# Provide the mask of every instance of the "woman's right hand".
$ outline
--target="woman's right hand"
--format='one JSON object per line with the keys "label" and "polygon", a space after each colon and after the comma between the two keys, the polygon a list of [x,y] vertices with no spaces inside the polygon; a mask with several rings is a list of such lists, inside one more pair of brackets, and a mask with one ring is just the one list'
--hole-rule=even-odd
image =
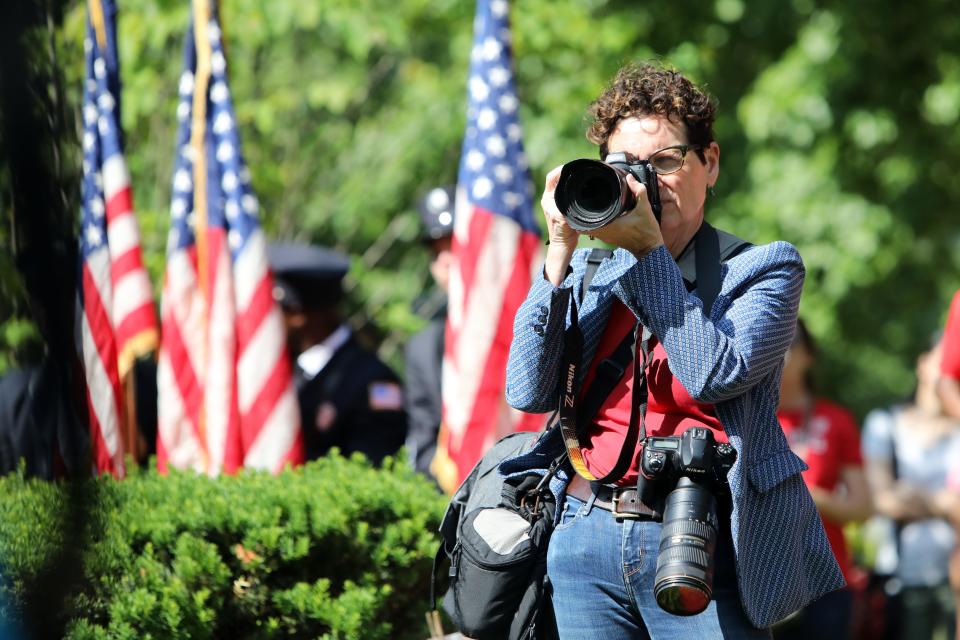
{"label": "woman's right hand", "polygon": [[547,228],[549,243],[545,263],[545,275],[552,284],[559,286],[565,278],[567,269],[578,244],[580,234],[569,226],[565,218],[557,206],[555,200],[555,192],[562,169],[562,165],[555,168],[547,174],[544,191],[541,200]]}

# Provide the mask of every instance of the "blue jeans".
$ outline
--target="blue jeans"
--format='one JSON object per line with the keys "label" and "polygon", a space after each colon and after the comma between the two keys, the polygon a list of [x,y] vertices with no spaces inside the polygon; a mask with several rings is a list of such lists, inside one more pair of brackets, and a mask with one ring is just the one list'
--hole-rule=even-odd
{"label": "blue jeans", "polygon": [[653,640],[734,638],[749,640],[770,638],[769,630],[759,630],[752,626],[742,609],[737,588],[729,526],[722,524],[716,559],[713,599],[705,611],[695,616],[681,617],[664,612],[656,602],[653,591],[661,524],[656,522],[639,520],[616,520],[609,511],[592,507],[593,498],[587,503],[572,496],[566,496],[560,520],[551,537],[548,552],[548,574],[552,587],[552,600],[561,640],[587,640],[648,639]]}

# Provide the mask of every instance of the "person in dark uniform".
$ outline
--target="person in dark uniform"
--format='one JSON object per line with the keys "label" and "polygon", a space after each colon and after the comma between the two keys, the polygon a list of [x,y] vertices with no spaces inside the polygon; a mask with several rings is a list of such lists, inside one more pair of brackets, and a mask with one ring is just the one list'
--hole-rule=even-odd
{"label": "person in dark uniform", "polygon": [[[50,480],[63,475],[63,455],[60,450],[60,441],[66,433],[81,441],[84,434],[80,425],[68,421],[64,404],[59,396],[61,391],[52,367],[44,364],[7,371],[0,379],[0,475],[16,471],[22,459],[27,475]],[[63,428],[73,423],[73,428]]]}
{"label": "person in dark uniform", "polygon": [[63,358],[54,357],[50,346],[56,340],[41,298],[30,294],[32,317],[42,337],[42,341],[31,340],[17,348],[24,366],[9,369],[0,376],[0,476],[18,470],[23,460],[25,476],[48,480],[89,475],[91,469],[90,441],[86,423],[78,410],[86,400],[80,393],[78,379],[80,364],[77,360],[64,365]]}
{"label": "person in dark uniform", "polygon": [[440,302],[434,304],[429,324],[421,331],[410,338],[405,350],[405,404],[409,422],[409,431],[406,444],[411,462],[417,471],[431,476],[430,465],[435,453],[442,412],[441,381],[441,370],[444,348],[444,334],[446,318],[446,296],[452,259],[451,246],[453,231],[454,191],[451,186],[433,188],[419,201],[418,206],[423,225],[423,239],[431,251],[430,271],[440,294]]}
{"label": "person in dark uniform", "polygon": [[405,440],[407,423],[403,407],[401,384],[396,374],[374,354],[359,344],[342,318],[339,307],[343,292],[341,282],[349,267],[349,260],[340,253],[318,246],[286,244],[275,244],[268,247],[268,256],[275,278],[274,297],[281,306],[284,314],[300,408],[307,460],[315,459],[336,446],[344,456],[360,451],[375,465],[400,449]]}

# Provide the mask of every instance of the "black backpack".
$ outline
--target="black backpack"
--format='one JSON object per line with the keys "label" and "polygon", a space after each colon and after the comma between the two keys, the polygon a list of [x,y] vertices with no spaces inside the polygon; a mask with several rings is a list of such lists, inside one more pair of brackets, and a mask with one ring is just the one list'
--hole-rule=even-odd
{"label": "black backpack", "polygon": [[455,625],[464,635],[477,640],[551,640],[557,637],[548,592],[549,587],[546,575],[547,544],[553,528],[555,502],[547,487],[552,472],[545,477],[534,474],[505,479],[498,474],[498,466],[504,460],[529,450],[543,433],[523,432],[508,435],[495,444],[477,464],[451,499],[440,528],[442,541],[435,560],[431,586],[431,605],[436,607],[435,589],[439,564],[445,555],[450,560],[449,585],[442,606]]}

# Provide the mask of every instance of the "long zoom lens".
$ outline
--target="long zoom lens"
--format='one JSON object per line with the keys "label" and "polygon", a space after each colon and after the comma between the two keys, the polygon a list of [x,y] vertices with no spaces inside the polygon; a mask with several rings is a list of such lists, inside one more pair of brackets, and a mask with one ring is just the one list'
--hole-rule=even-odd
{"label": "long zoom lens", "polygon": [[671,614],[683,616],[695,615],[705,610],[711,600],[714,571],[714,558],[718,529],[715,497],[708,489],[683,476],[679,480],[675,489],[667,496],[664,510],[654,589],[656,599],[660,607]]}
{"label": "long zoom lens", "polygon": [[570,227],[579,231],[588,231],[600,228],[634,206],[635,199],[626,182],[627,171],[596,160],[580,159],[565,164],[562,169],[555,193],[556,204],[565,217]]}

